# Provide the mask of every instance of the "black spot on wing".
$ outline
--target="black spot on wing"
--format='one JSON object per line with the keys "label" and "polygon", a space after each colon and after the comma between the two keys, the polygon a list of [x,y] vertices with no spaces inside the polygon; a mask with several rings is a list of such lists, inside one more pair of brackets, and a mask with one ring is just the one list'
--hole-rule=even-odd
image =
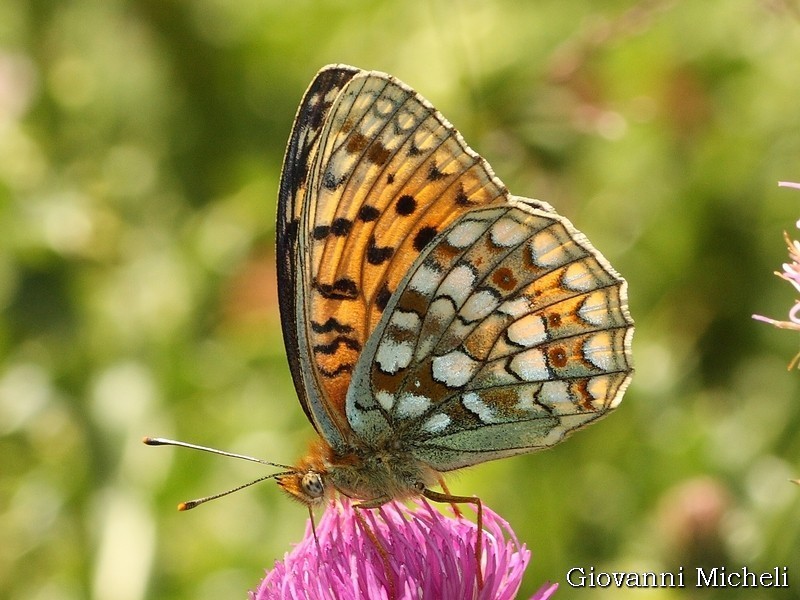
{"label": "black spot on wing", "polygon": [[427,179],[431,181],[437,181],[442,179],[447,176],[447,173],[442,172],[435,163],[432,163],[429,168],[429,170],[427,175]]}
{"label": "black spot on wing", "polygon": [[317,366],[318,371],[324,376],[328,378],[334,378],[344,373],[352,373],[354,366],[350,363],[345,363],[343,364],[339,364],[335,369],[329,370],[325,369],[318,365]]}
{"label": "black spot on wing", "polygon": [[326,238],[330,232],[330,226],[326,225],[319,225],[314,227],[312,235],[315,240],[322,240]]}
{"label": "black spot on wing", "polygon": [[377,246],[376,241],[374,236],[371,236],[369,240],[367,251],[367,261],[373,265],[379,265],[390,259],[394,252],[394,248],[389,246],[381,247],[382,246]]}
{"label": "black spot on wing", "polygon": [[386,283],[384,283],[377,295],[375,300],[376,306],[380,312],[383,312],[387,305],[390,299],[392,294],[388,287]]}
{"label": "black spot on wing", "polygon": [[352,221],[345,218],[336,218],[332,223],[330,229],[331,233],[336,236],[341,237],[347,236],[351,229],[352,225]]}
{"label": "black spot on wing", "polygon": [[342,278],[331,284],[321,284],[315,281],[314,287],[321,295],[327,299],[342,300],[351,300],[356,298],[358,294],[358,289],[354,281],[348,278]]}
{"label": "black spot on wing", "polygon": [[332,191],[336,190],[339,187],[345,182],[347,178],[347,174],[343,175],[338,178],[330,171],[326,171],[322,179],[322,184],[327,190]]}
{"label": "black spot on wing", "polygon": [[376,208],[370,205],[365,205],[360,206],[362,207],[359,210],[358,217],[361,221],[366,222],[371,222],[376,220],[380,215],[380,211]]}
{"label": "black spot on wing", "polygon": [[348,333],[353,331],[353,327],[342,323],[333,317],[330,317],[325,323],[321,324],[312,321],[310,322],[313,333],[328,333],[334,331],[338,333]]}
{"label": "black spot on wing", "polygon": [[327,114],[332,104],[332,101],[322,101],[309,112],[308,119],[308,124],[312,130],[318,130],[321,126],[324,118]]}
{"label": "black spot on wing", "polygon": [[320,344],[313,346],[313,351],[318,354],[331,355],[333,354],[343,345],[352,350],[360,352],[361,348],[361,344],[355,339],[345,336],[338,336],[329,343],[325,344]]}
{"label": "black spot on wing", "polygon": [[459,185],[459,187],[454,200],[456,205],[461,206],[468,206],[474,204],[474,202],[470,200],[466,194],[462,185]]}
{"label": "black spot on wing", "polygon": [[421,251],[434,239],[438,232],[436,228],[432,226],[425,226],[418,231],[413,240],[413,246],[416,251]]}
{"label": "black spot on wing", "polygon": [[416,209],[417,203],[413,196],[405,194],[399,198],[395,205],[395,209],[397,213],[402,216],[407,216],[413,213]]}
{"label": "black spot on wing", "polygon": [[298,225],[298,219],[293,219],[286,224],[284,245],[291,247],[295,245],[299,228]]}

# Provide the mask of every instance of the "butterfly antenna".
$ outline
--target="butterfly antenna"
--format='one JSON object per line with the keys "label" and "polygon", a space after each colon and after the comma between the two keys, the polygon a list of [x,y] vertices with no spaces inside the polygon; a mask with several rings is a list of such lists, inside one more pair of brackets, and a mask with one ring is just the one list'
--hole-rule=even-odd
{"label": "butterfly antenna", "polygon": [[246,455],[229,452],[213,448],[165,438],[159,438],[143,437],[143,443],[152,446],[174,446],[192,449],[253,462],[288,470],[290,473],[296,470],[291,466],[267,461]]}
{"label": "butterfly antenna", "polygon": [[295,473],[295,469],[290,466],[263,460],[251,456],[234,453],[181,441],[164,438],[143,437],[143,443],[150,446],[174,446],[187,448],[239,459],[284,469],[284,471],[263,476],[249,482],[223,492],[192,500],[180,503],[178,507],[179,512],[189,510],[207,502],[236,492],[265,480],[277,478]]}
{"label": "butterfly antenna", "polygon": [[292,472],[283,472],[285,473],[280,473],[263,476],[249,482],[223,492],[208,496],[180,503],[178,506],[178,511],[186,511],[194,508],[201,504],[226,496],[261,482],[265,480],[270,479],[284,475],[290,474]]}

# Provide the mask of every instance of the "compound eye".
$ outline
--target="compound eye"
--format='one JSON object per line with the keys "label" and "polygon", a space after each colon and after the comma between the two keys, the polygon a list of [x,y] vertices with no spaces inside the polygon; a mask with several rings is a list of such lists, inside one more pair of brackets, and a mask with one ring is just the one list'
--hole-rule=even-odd
{"label": "compound eye", "polygon": [[324,484],[322,478],[319,473],[313,472],[309,472],[304,474],[301,480],[301,486],[304,493],[311,498],[318,498],[324,495]]}

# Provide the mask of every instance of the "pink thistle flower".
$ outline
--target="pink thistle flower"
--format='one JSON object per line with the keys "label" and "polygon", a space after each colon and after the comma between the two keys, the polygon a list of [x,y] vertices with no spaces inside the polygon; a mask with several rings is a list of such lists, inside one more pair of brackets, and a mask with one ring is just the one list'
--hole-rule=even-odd
{"label": "pink thistle flower", "polygon": [[[782,272],[775,271],[776,275],[792,284],[799,293],[800,291],[800,242],[793,240],[789,237],[788,233],[784,232],[784,238],[788,248],[790,263],[784,263]],[[753,315],[754,319],[768,323],[779,328],[795,330],[800,332],[800,298],[789,311],[788,321],[782,321],[773,319],[759,315]],[[779,182],[779,186],[800,189],[800,183],[788,182]],[[800,361],[800,353],[798,353],[789,365],[789,370]],[[800,221],[797,221],[797,227],[800,228]]]}
{"label": "pink thistle flower", "polygon": [[[317,544],[309,521],[303,540],[268,572],[256,592],[250,594],[250,600],[267,600],[287,598],[322,600],[389,599],[391,591],[386,579],[386,567],[380,551],[361,524],[366,523],[383,548],[394,583],[395,597],[405,600],[421,598],[508,600],[515,598],[531,553],[520,543],[507,522],[484,505],[483,571],[484,587],[478,592],[478,575],[475,557],[476,525],[467,519],[445,517],[423,500],[415,500],[410,507],[398,502],[389,503],[378,509],[356,511],[346,499],[329,505],[317,528]],[[554,594],[558,584],[545,584],[531,600],[546,600]]]}

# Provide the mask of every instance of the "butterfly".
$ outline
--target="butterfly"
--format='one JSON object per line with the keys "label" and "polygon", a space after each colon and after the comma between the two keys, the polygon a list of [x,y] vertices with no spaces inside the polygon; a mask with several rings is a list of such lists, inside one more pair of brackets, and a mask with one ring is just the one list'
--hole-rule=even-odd
{"label": "butterfly", "polygon": [[[455,128],[422,96],[389,74],[332,64],[319,71],[302,99],[287,147],[280,183],[277,224],[278,289],[283,337],[299,402],[318,435],[305,458],[292,467],[161,438],[145,438],[149,445],[181,445],[257,461],[286,469],[235,489],[272,477],[289,495],[311,508],[323,505],[338,494],[357,500],[360,508],[375,508],[389,501],[421,496],[437,501],[477,503],[480,530],[480,500],[449,494],[442,480],[446,472],[488,461],[548,448],[618,407],[631,378],[632,320],[627,309],[627,283],[579,231],[547,203],[511,195],[484,159],[470,149]],[[229,492],[181,504],[183,510]],[[440,483],[445,493],[430,489]]]}
{"label": "butterfly", "polygon": [[547,203],[511,195],[485,160],[469,148],[457,130],[422,96],[389,74],[333,64],[318,72],[300,103],[285,157],[279,191],[277,242],[279,298],[283,335],[299,402],[320,437],[295,468],[276,478],[281,488],[308,506],[321,505],[337,493],[359,500],[361,507],[376,507],[388,501],[422,495],[437,500],[447,495],[430,490],[446,472],[487,461],[547,448],[617,407],[632,376],[631,347],[633,324],[627,308],[627,283],[581,233]]}

